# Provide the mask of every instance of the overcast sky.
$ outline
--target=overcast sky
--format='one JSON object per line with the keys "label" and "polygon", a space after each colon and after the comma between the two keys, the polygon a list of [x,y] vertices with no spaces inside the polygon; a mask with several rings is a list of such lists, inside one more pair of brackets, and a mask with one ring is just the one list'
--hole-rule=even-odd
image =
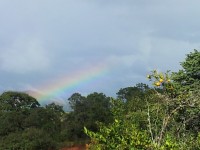
{"label": "overcast sky", "polygon": [[186,54],[196,49],[200,49],[200,15],[200,0],[168,0],[166,1],[152,0],[54,0],[0,0],[0,91],[13,90],[27,91],[28,90],[42,90],[39,88],[48,83],[56,84],[61,77],[69,78],[81,70],[93,67],[99,69],[97,64],[102,63],[106,69],[105,73],[88,82],[81,81],[84,85],[76,84],[72,90],[65,90],[63,95],[52,95],[55,97],[60,97],[66,100],[73,92],[79,92],[84,95],[93,92],[102,92],[109,96],[114,96],[119,89],[124,87],[133,86],[137,83],[142,82],[147,83],[146,76],[152,69],[157,69],[161,71],[169,70],[176,71],[180,68],[179,62],[183,61]]}

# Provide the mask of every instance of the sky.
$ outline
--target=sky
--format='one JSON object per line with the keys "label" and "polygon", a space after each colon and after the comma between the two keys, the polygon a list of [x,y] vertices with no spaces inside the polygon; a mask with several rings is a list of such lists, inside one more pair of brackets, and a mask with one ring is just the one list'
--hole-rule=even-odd
{"label": "sky", "polygon": [[60,104],[66,104],[67,99],[76,92],[86,95],[95,92],[102,92],[108,96],[115,96],[120,88],[129,87],[141,82],[148,83],[146,76],[151,70],[156,69],[160,71],[164,71],[168,70],[177,71],[181,69],[180,62],[185,60],[185,55],[196,49],[200,49],[200,26],[200,18],[199,0],[170,0],[166,1],[150,0],[55,0],[19,0],[15,1],[11,0],[0,0],[0,91],[3,92],[10,90],[17,91],[27,91],[35,97],[42,103],[48,103],[55,101]]}

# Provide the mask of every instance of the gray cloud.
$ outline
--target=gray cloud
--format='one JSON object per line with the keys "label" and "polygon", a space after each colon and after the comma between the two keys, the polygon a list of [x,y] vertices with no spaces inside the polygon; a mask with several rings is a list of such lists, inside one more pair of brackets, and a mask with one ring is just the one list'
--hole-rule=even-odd
{"label": "gray cloud", "polygon": [[30,39],[26,37],[20,38],[22,37],[20,37],[9,46],[0,49],[1,53],[1,57],[0,55],[1,61],[0,68],[3,70],[13,73],[26,73],[30,72],[41,71],[47,69],[49,65],[48,53],[47,52],[43,47],[41,43],[36,39]]}
{"label": "gray cloud", "polygon": [[[139,82],[146,82],[145,77],[148,72],[156,68],[163,71],[168,70],[177,71],[180,67],[179,62],[184,60],[185,55],[195,48],[199,49],[200,45],[199,38],[200,32],[198,24],[200,24],[199,17],[200,11],[199,6],[200,2],[196,0],[191,1],[185,0],[178,0],[160,1],[154,0],[150,1],[142,0],[138,1],[128,0],[123,1],[119,0],[114,1],[108,0],[94,1],[84,0],[57,0],[56,2],[52,0],[40,0],[29,1],[21,0],[15,1],[7,0],[5,1],[0,1],[0,18],[1,22],[0,29],[0,66],[2,87],[0,89],[8,89],[12,88],[17,89],[36,88],[45,82],[52,80],[56,80],[61,74],[65,75],[85,67],[86,68],[100,62],[106,63],[109,70],[107,74],[92,83],[81,87],[77,86],[76,90],[84,93],[88,93],[92,91],[101,91],[111,95],[115,94],[119,88],[133,85]],[[69,91],[69,95],[75,91]]]}

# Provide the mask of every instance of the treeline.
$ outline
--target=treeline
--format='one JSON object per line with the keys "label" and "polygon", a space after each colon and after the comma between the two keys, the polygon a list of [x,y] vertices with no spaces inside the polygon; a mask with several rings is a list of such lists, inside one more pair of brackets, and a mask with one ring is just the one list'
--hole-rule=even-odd
{"label": "treeline", "polygon": [[96,123],[97,121],[107,124],[112,122],[112,115],[110,110],[111,106],[110,99],[112,98],[107,97],[102,93],[94,93],[90,94],[86,97],[82,96],[78,93],[74,93],[68,100],[73,111],[69,112],[64,112],[63,107],[58,105],[54,103],[49,104],[44,107],[40,106],[37,100],[25,93],[9,91],[10,92],[4,92],[0,97],[0,149],[4,150],[6,149],[19,150],[23,149],[34,150],[57,149],[75,144],[84,144],[90,141],[86,135],[83,130],[84,126],[93,131],[97,131],[98,129]]}
{"label": "treeline", "polygon": [[53,103],[42,107],[36,99],[24,93],[10,91],[3,93],[0,97],[0,149],[25,150],[25,149],[32,150],[48,150],[50,149],[55,150],[73,144],[87,144],[87,148],[93,150],[115,150],[147,149],[151,150],[158,149],[176,149],[190,150],[200,149],[200,58],[200,52],[196,50],[187,55],[185,60],[180,65],[184,68],[176,72],[172,72],[161,73],[153,70],[147,77],[153,86],[149,86],[142,83],[137,84],[132,87],[121,88],[117,93],[117,98],[108,97],[104,94],[95,92],[85,96],[75,92],[71,97],[67,99],[72,109],[72,112],[64,112],[63,107]]}

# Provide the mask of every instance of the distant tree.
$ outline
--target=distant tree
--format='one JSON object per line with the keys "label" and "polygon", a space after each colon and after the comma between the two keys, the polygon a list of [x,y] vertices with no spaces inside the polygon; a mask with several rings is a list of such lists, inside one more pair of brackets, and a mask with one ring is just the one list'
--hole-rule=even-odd
{"label": "distant tree", "polygon": [[54,103],[50,103],[49,105],[48,103],[45,107],[45,108],[53,111],[59,113],[64,113],[63,106],[58,105]]}
{"label": "distant tree", "polygon": [[87,98],[78,93],[73,93],[75,94],[71,94],[73,95],[69,98],[68,99],[70,106],[72,109],[72,110],[76,112],[77,111],[79,111],[79,108],[80,110],[83,104],[86,99]]}
{"label": "distant tree", "polygon": [[0,110],[7,111],[15,111],[13,110],[17,111],[19,110],[26,109],[35,108],[40,106],[39,102],[34,98],[25,93],[19,92],[7,91],[9,92],[4,92],[0,97]]}
{"label": "distant tree", "polygon": [[22,131],[25,129],[24,122],[25,119],[29,116],[30,112],[31,109],[38,108],[40,105],[36,99],[32,97],[25,93],[18,92],[14,92],[8,91],[10,92],[4,92],[0,97],[0,135],[4,136],[5,135],[12,133],[10,132]]}
{"label": "distant tree", "polygon": [[179,70],[178,72],[174,72],[172,78],[177,87],[179,87],[180,91],[184,91],[184,92],[193,90],[200,86],[200,51],[196,50],[195,50],[189,54],[186,55],[185,61],[181,62],[181,65],[183,69]]}
{"label": "distant tree", "polygon": [[30,113],[24,121],[25,127],[28,128],[35,128],[42,129],[52,136],[56,136],[60,133],[61,129],[61,124],[60,115],[57,114],[52,111],[48,111],[50,110],[40,107],[42,108],[38,108],[30,110]]}
{"label": "distant tree", "polygon": [[97,130],[97,126],[96,122],[102,122],[106,123],[110,122],[112,118],[110,110],[111,105],[110,100],[111,99],[102,93],[95,93],[97,92],[90,94],[86,97],[85,97],[78,93],[73,94],[69,99],[68,98],[70,104],[73,111],[67,115],[66,121],[69,138],[85,138],[85,135],[83,131],[83,127],[85,126],[92,130],[96,131]]}
{"label": "distant tree", "polygon": [[70,106],[74,112],[75,111],[80,108],[78,107],[81,107],[82,105],[83,102],[84,104],[84,102],[86,98],[86,97],[83,96],[79,93],[73,93],[75,94],[71,94],[73,95],[69,98],[68,99]]}
{"label": "distant tree", "polygon": [[[91,121],[90,123],[91,125],[91,130],[92,128],[92,122],[95,121],[107,123],[110,123],[112,119],[111,110],[111,98],[106,96],[105,94],[101,93],[94,92],[94,93],[88,95],[87,98],[87,106],[88,122]],[[96,126],[92,129],[96,130]]]}
{"label": "distant tree", "polygon": [[121,88],[117,94],[118,99],[120,99],[125,102],[126,108],[130,110],[136,112],[134,111],[139,111],[143,109],[146,105],[145,98],[149,93],[150,95],[150,87],[149,89],[148,85],[141,83],[137,84],[136,85],[136,86],[131,87]]}
{"label": "distant tree", "polygon": [[61,121],[63,118],[62,118],[65,112],[64,113],[63,106],[58,105],[54,103],[51,103],[45,106],[46,110],[50,111],[51,113],[55,113],[56,115],[56,116],[60,117]]}
{"label": "distant tree", "polygon": [[128,101],[134,98],[135,97],[136,97],[144,98],[145,95],[149,89],[148,85],[141,83],[137,84],[135,85],[137,86],[131,87],[122,88],[117,92],[117,96],[120,100],[121,99],[124,101]]}
{"label": "distant tree", "polygon": [[4,92],[0,97],[0,149],[28,149],[32,150],[39,149],[49,150],[49,148],[56,149],[56,142],[59,141],[59,138],[61,130],[61,116],[64,112],[62,109],[62,107],[55,104],[50,104],[45,107],[47,108],[41,107],[36,99],[32,97],[27,94],[19,92]]}

